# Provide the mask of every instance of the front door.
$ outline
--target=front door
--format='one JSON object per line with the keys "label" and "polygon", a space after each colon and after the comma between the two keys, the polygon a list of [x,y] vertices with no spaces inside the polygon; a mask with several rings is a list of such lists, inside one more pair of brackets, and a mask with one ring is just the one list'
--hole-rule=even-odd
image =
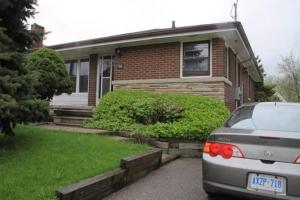
{"label": "front door", "polygon": [[100,99],[106,94],[111,91],[112,72],[112,65],[113,59],[112,61],[112,56],[100,56],[98,62],[98,78],[97,76],[98,83],[97,90],[98,95],[97,100]]}

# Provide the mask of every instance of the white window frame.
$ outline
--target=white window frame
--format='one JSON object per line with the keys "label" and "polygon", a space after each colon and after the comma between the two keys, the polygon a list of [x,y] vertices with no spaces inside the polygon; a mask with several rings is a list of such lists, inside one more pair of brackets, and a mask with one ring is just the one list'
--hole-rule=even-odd
{"label": "white window frame", "polygon": [[[90,64],[90,58],[77,58],[75,59],[71,59],[65,60],[65,63],[69,61],[76,61],[76,87],[75,92],[72,92],[72,94],[87,94],[89,91],[89,80]],[[88,75],[88,91],[86,92],[79,92],[80,82],[80,61],[82,60],[89,60]]]}
{"label": "white window frame", "polygon": [[225,44],[226,52],[226,56],[225,54],[226,58],[226,70],[227,74],[226,72],[226,78],[229,79],[229,73],[230,75],[229,70],[229,54],[230,48],[226,45]]}
{"label": "white window frame", "polygon": [[[203,40],[199,40],[185,41],[180,41],[180,78],[182,79],[199,78],[203,78],[212,77],[212,39],[207,39]],[[210,54],[209,59],[209,68],[210,70],[209,75],[205,75],[191,76],[183,76],[183,45],[184,43],[195,42],[206,42],[204,41],[208,41]]]}

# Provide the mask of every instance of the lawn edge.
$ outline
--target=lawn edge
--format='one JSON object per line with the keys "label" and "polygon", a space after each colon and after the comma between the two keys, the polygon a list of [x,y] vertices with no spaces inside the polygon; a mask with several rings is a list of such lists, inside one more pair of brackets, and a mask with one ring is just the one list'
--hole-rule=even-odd
{"label": "lawn edge", "polygon": [[66,186],[57,190],[56,191],[56,197],[60,200],[70,200],[74,199],[78,200],[97,199],[102,199],[107,196],[113,193],[145,176],[166,163],[162,163],[162,150],[158,149],[151,149],[144,153],[120,159],[120,168],[106,172],[102,174],[83,180],[77,183]]}

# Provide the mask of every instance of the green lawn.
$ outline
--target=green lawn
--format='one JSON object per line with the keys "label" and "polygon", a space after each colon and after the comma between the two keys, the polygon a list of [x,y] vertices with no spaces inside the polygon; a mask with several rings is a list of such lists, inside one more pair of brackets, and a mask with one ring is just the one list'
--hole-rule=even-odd
{"label": "green lawn", "polygon": [[16,137],[9,140],[0,135],[0,200],[44,200],[55,199],[54,191],[63,186],[80,181],[82,179],[90,177],[118,167],[121,158],[143,152],[147,150],[149,146],[130,143],[131,142],[115,141],[108,137],[58,131],[53,131],[27,126],[19,126],[15,129]]}

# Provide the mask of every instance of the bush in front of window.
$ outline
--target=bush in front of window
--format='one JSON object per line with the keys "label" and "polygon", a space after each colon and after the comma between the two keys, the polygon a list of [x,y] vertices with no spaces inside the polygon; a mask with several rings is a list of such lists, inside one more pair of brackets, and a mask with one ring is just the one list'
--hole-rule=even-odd
{"label": "bush in front of window", "polygon": [[117,132],[127,132],[133,136],[138,136],[160,138],[196,139],[201,140],[206,139],[209,134],[216,128],[222,125],[230,113],[222,101],[211,97],[207,97],[184,94],[175,94],[157,93],[138,91],[123,91],[121,90],[112,92],[104,96],[98,105],[93,117],[84,124],[84,127],[104,129]]}
{"label": "bush in front of window", "polygon": [[165,96],[163,95],[153,95],[153,97],[144,98],[144,100],[135,102],[131,105],[128,108],[129,111],[131,116],[136,122],[136,123],[140,123],[146,125],[154,124],[159,122],[163,123],[172,122],[182,117],[182,113],[183,109],[177,102],[172,101]]}
{"label": "bush in front of window", "polygon": [[26,60],[26,67],[29,71],[34,80],[34,87],[35,91],[40,99],[47,100],[51,100],[54,95],[59,95],[63,93],[68,93],[69,95],[72,91],[72,82],[66,70],[63,58],[59,53],[54,50],[45,48],[41,48],[27,55]]}

